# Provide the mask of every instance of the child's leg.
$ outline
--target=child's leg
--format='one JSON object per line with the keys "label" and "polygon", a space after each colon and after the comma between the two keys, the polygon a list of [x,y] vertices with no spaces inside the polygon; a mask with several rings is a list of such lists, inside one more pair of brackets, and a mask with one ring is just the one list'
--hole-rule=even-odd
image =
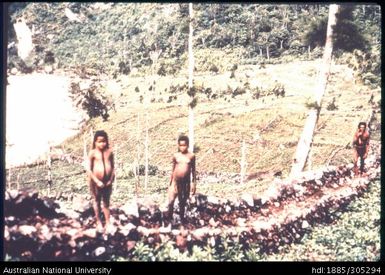
{"label": "child's leg", "polygon": [[112,190],[112,186],[108,186],[101,190],[102,192],[103,207],[102,208],[105,218],[106,222],[106,226],[110,224],[110,209],[109,211],[110,198]]}
{"label": "child's leg", "polygon": [[168,194],[168,219],[172,219],[173,213],[174,203],[177,196],[177,184],[175,180],[174,179],[169,187]]}
{"label": "child's leg", "polygon": [[102,225],[100,217],[100,204],[101,198],[100,193],[95,183],[91,180],[89,180],[90,190],[93,197],[93,207],[95,215],[96,221],[98,227]]}
{"label": "child's leg", "polygon": [[363,155],[361,155],[360,158],[360,173],[362,174],[364,171],[364,164],[365,158],[364,160]]}
{"label": "child's leg", "polygon": [[359,156],[356,148],[354,151],[354,165],[353,172],[354,170],[354,175],[358,175],[358,167],[357,165]]}
{"label": "child's leg", "polygon": [[184,222],[184,217],[187,199],[188,199],[190,190],[190,184],[189,180],[185,180],[184,182],[180,182],[182,183],[177,187],[179,187],[178,198],[179,202],[180,214],[181,221]]}

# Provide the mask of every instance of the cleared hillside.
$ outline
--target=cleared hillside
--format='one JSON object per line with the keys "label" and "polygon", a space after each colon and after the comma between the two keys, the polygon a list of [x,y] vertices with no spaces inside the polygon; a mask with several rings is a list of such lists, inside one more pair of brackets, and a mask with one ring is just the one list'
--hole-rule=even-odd
{"label": "cleared hillside", "polygon": [[[244,139],[247,146],[246,155],[248,180],[245,186],[234,187],[240,190],[251,188],[263,191],[274,176],[286,177],[291,166],[293,155],[308,111],[307,104],[312,102],[312,95],[315,83],[318,61],[312,62],[296,62],[280,65],[269,65],[264,69],[260,69],[255,66],[245,66],[238,69],[235,78],[230,78],[230,72],[214,75],[197,75],[195,82],[211,89],[213,94],[218,94],[218,98],[208,100],[206,95],[198,94],[199,99],[195,112],[195,122],[197,170],[202,177],[211,173],[224,175],[213,181],[220,185],[240,172],[241,144]],[[171,166],[171,157],[177,149],[176,139],[180,133],[187,133],[187,95],[170,92],[170,86],[184,85],[187,77],[128,77],[124,76],[115,80],[114,86],[115,111],[111,111],[109,119],[105,121],[101,118],[92,119],[80,134],[59,146],[65,153],[70,154],[80,161],[76,164],[54,162],[52,170],[54,181],[53,190],[63,192],[75,192],[88,193],[84,177],[77,174],[82,170],[81,161],[83,157],[84,139],[88,151],[91,145],[91,130],[104,129],[109,134],[112,148],[116,153],[118,188],[127,192],[113,194],[114,200],[122,201],[134,196],[135,179],[132,172],[139,152],[140,164],[144,164],[144,140],[146,125],[146,114],[148,117],[150,164],[158,169],[156,175],[150,177],[149,189],[145,193],[153,195],[156,201],[163,201],[166,196],[166,189]],[[310,163],[312,169],[328,164],[335,165],[352,163],[352,156],[350,144],[355,130],[359,121],[366,121],[371,113],[373,105],[368,101],[376,90],[358,83],[354,85],[350,69],[341,65],[332,65],[332,72],[314,139]],[[19,176],[19,182],[38,181],[44,179],[46,175],[45,165],[38,168],[23,170]],[[278,81],[285,87],[285,96],[264,95],[253,99],[254,87],[259,86],[261,91],[270,91]],[[140,103],[140,97],[149,93],[148,89],[152,84],[155,88],[152,93],[153,102]],[[244,87],[247,81],[250,87],[244,94],[232,96],[237,86]],[[334,97],[335,110],[326,110]],[[178,94],[176,100],[167,103],[168,96]],[[46,189],[44,181],[37,185]],[[215,192],[231,194],[215,188]],[[156,190],[164,190],[155,194],[151,193]],[[143,185],[143,176],[139,178]],[[377,127],[377,121],[372,127]],[[12,181],[16,180],[15,173]]]}

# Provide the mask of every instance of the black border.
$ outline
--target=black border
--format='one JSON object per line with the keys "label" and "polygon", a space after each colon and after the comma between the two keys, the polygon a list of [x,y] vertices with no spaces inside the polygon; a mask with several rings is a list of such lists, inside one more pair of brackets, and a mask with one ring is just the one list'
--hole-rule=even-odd
{"label": "black border", "polygon": [[[240,263],[214,262],[108,262],[4,262],[3,239],[4,229],[4,218],[3,207],[0,207],[0,223],[1,227],[0,234],[0,243],[2,248],[0,251],[1,262],[0,264],[1,268],[0,272],[4,274],[5,268],[19,268],[28,267],[32,268],[53,267],[63,267],[112,268],[110,275],[135,272],[143,273],[152,272],[160,273],[164,271],[174,273],[206,272],[210,273],[225,272],[242,272],[257,274],[261,273],[278,274],[286,273],[303,274],[339,274],[337,273],[331,273],[333,267],[357,268],[362,267],[373,267],[377,268],[382,267],[382,273],[385,273],[385,256],[383,246],[385,243],[385,224],[384,220],[385,206],[382,178],[381,179],[381,253],[379,262],[244,262]],[[0,196],[3,200],[4,205],[5,175],[5,133],[6,95],[5,91],[7,82],[6,75],[8,15],[8,8],[9,2],[1,4],[2,24],[1,40],[3,41],[2,54],[3,61],[0,68],[2,89],[2,117],[1,124],[2,128],[1,143],[1,172],[3,185],[0,189]],[[384,25],[384,12],[382,3],[375,1],[366,2],[358,1],[299,1],[295,2],[287,1],[278,1],[274,2],[266,2],[272,4],[309,3],[318,3],[322,4],[333,3],[378,4],[381,6],[381,21],[383,27]],[[267,3],[258,1],[177,1],[181,3],[191,2],[196,3],[218,3],[222,2],[229,3]],[[383,72],[383,63],[384,59],[382,47],[381,48],[381,67]],[[383,78],[381,80],[381,93],[383,96],[384,83]],[[384,125],[385,116],[381,115],[381,124]],[[381,175],[383,171],[383,161],[381,158]],[[380,41],[383,47],[383,34]],[[382,154],[385,154],[385,148],[382,147]],[[381,103],[381,111],[384,107],[383,101]],[[162,1],[144,1],[147,2],[164,2]],[[171,3],[172,1],[163,1]],[[381,143],[383,138],[381,135]]]}

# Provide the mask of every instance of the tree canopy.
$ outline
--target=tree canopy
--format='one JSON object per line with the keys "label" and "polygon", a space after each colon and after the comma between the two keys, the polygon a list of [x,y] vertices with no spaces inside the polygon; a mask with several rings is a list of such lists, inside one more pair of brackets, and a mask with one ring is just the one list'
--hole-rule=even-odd
{"label": "tree canopy", "polygon": [[[10,20],[8,36],[8,44],[17,40],[11,24],[21,16],[27,19],[27,24],[34,32],[35,54],[31,62],[35,67],[48,53],[53,56],[57,67],[72,68],[81,65],[110,74],[122,72],[128,73],[134,68],[142,69],[149,68],[152,63],[149,53],[155,50],[162,50],[159,60],[164,73],[174,73],[187,66],[188,36],[188,3],[172,4],[164,3],[63,3],[29,3],[21,4],[13,3],[9,5]],[[230,52],[240,51],[241,55],[233,62],[256,63],[266,59],[279,59],[285,56],[301,57],[306,55],[309,47],[323,46],[326,29],[326,17],[329,6],[321,4],[235,4],[203,3],[194,5],[194,50],[226,49]],[[380,44],[380,8],[376,5],[343,5],[343,11],[337,16],[340,22],[336,31],[336,48],[346,52],[358,49],[366,51]],[[69,20],[65,14],[65,9],[69,9],[80,18],[79,22]],[[15,51],[10,51],[8,66],[14,66]]]}

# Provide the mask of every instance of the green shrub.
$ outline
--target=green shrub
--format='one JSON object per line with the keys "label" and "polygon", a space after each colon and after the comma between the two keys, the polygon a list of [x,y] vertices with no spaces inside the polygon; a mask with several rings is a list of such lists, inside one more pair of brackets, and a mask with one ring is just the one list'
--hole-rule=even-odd
{"label": "green shrub", "polygon": [[71,82],[70,96],[75,102],[76,106],[80,106],[84,110],[85,110],[87,114],[90,118],[101,117],[106,121],[109,117],[109,111],[112,107],[112,103],[110,99],[103,95],[103,89],[99,83],[92,82],[89,88],[81,90],[79,83]]}
{"label": "green shrub", "polygon": [[326,109],[330,111],[337,110],[338,108],[338,107],[335,103],[335,98],[333,98],[331,102],[328,104]]}
{"label": "green shrub", "polygon": [[321,108],[316,101],[310,102],[311,101],[307,101],[305,104],[305,106],[309,109],[315,109],[319,111]]}
{"label": "green shrub", "polygon": [[214,64],[211,64],[210,69],[209,67],[209,71],[214,73],[218,73],[219,71],[218,67]]}

